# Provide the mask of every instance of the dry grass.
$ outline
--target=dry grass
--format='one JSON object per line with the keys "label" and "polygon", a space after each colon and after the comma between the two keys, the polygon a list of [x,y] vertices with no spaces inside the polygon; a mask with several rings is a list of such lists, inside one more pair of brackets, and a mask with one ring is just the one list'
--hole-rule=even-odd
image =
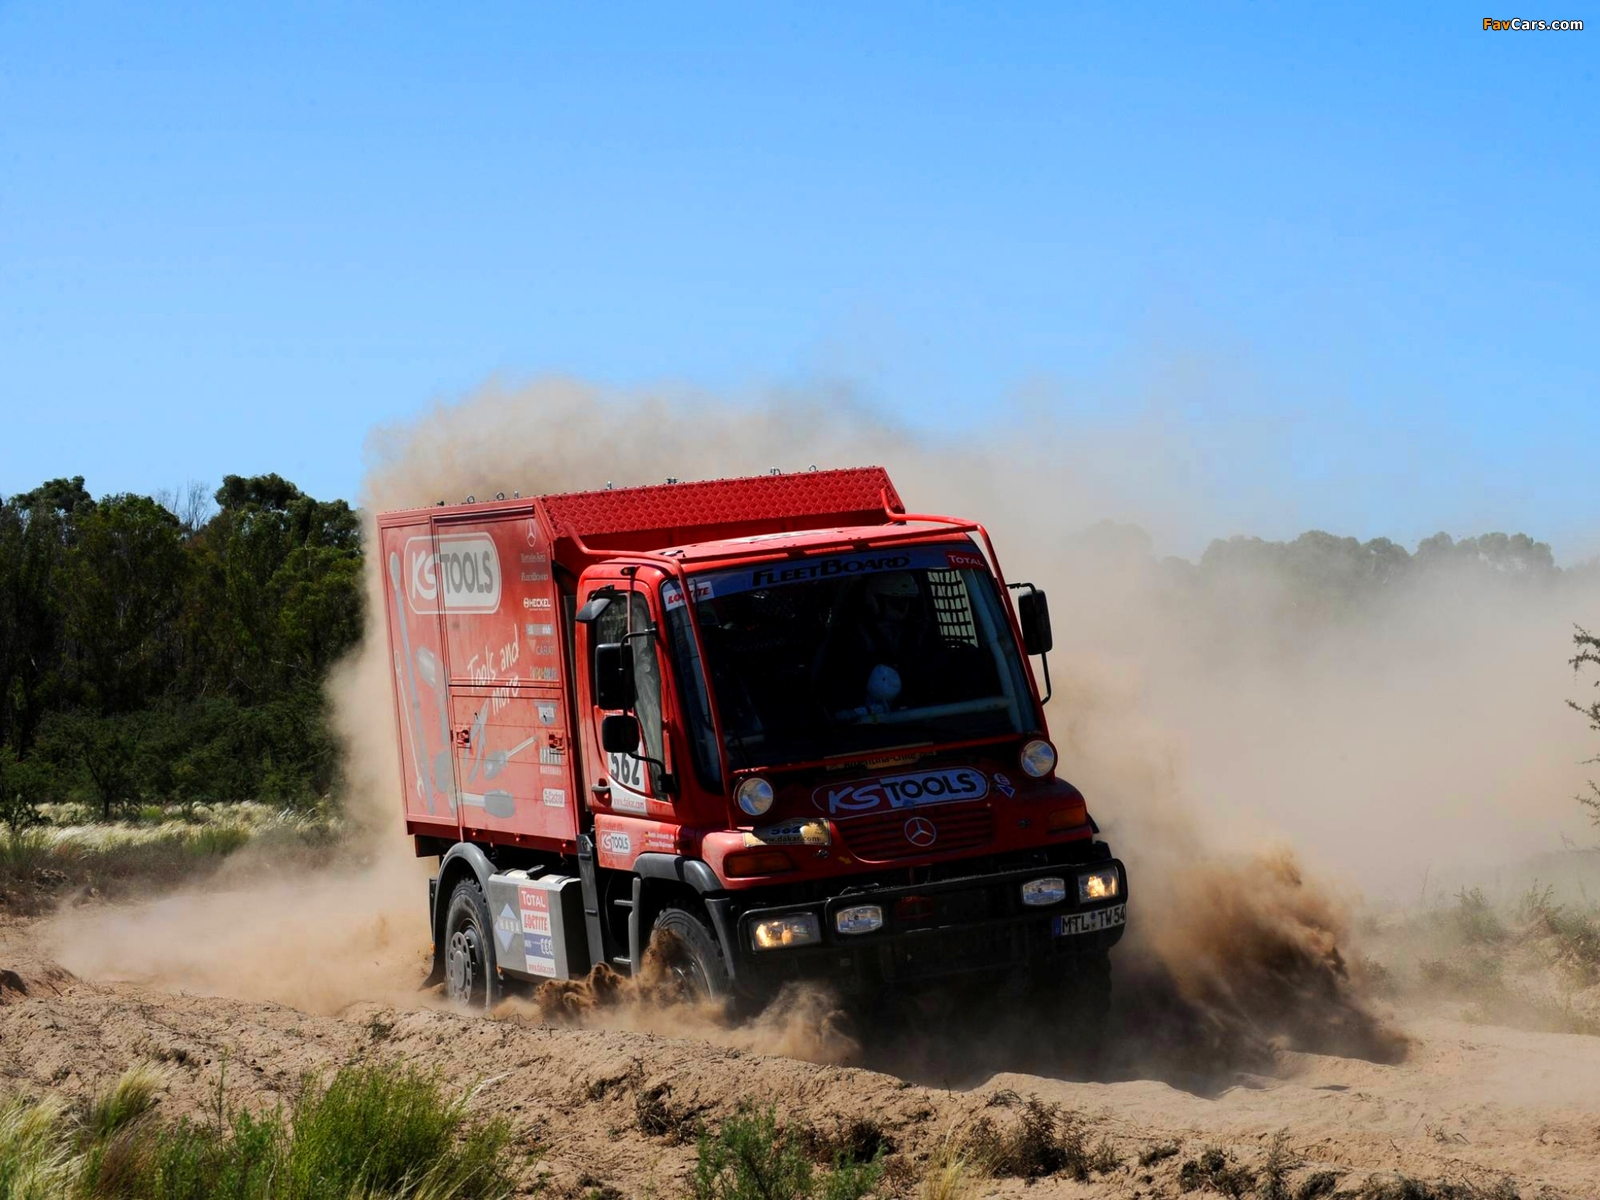
{"label": "dry grass", "polygon": [[[60,823],[14,831],[0,829],[0,904],[16,914],[37,914],[73,893],[116,898],[177,880],[187,882],[210,873],[248,845],[299,855],[331,853],[340,829],[326,818],[252,804],[176,810],[161,820],[82,825]],[[75,815],[66,809],[53,815],[59,822]]]}

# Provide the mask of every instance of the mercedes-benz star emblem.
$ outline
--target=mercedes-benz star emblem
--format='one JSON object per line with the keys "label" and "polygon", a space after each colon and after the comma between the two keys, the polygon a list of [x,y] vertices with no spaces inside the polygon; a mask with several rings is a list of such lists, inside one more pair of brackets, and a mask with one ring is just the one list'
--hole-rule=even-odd
{"label": "mercedes-benz star emblem", "polygon": [[925,848],[932,845],[936,841],[937,833],[936,826],[929,820],[920,816],[908,819],[905,825],[904,830],[907,841],[920,848]]}

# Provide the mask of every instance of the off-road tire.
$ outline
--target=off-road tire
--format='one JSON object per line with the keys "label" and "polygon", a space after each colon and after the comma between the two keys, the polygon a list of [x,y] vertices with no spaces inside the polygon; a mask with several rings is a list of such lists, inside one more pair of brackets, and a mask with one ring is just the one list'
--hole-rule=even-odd
{"label": "off-road tire", "polygon": [[443,939],[446,995],[453,1005],[471,1010],[486,1011],[494,1006],[499,996],[492,921],[483,891],[476,878],[469,877],[458,882],[452,892],[446,914]]}
{"label": "off-road tire", "polygon": [[732,978],[718,939],[702,918],[686,909],[667,907],[655,918],[651,939],[665,933],[671,936],[656,943],[663,949],[663,966],[692,995],[699,999],[727,1006],[733,999]]}

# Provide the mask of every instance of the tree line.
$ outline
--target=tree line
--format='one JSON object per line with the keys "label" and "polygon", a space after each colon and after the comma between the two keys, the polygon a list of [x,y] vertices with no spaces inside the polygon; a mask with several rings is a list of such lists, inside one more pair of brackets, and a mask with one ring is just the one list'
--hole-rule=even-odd
{"label": "tree line", "polygon": [[318,501],[276,474],[227,477],[213,495],[196,486],[185,496],[108,495],[91,498],[81,477],[53,480],[0,502],[0,794],[14,814],[45,800],[77,799],[95,803],[106,818],[143,801],[223,801],[252,798],[303,806],[329,793],[338,778],[338,753],[329,731],[323,685],[327,669],[362,636],[360,515],[342,500]]}
{"label": "tree line", "polygon": [[[39,801],[74,799],[93,803],[107,819],[143,802],[256,800],[311,805],[336,789],[340,767],[323,688],[328,670],[363,634],[361,515],[343,500],[319,501],[276,474],[226,477],[214,493],[194,485],[183,495],[88,494],[82,477],[55,479],[0,501],[0,819],[23,820]],[[1236,604],[1240,582],[1268,581],[1264,602],[1252,587],[1252,601],[1295,616],[1285,629],[1337,620],[1425,579],[1452,580],[1472,590],[1494,580],[1516,588],[1581,587],[1586,595],[1600,579],[1600,563],[1562,570],[1547,545],[1523,534],[1425,538],[1413,553],[1384,538],[1362,542],[1313,530],[1289,542],[1243,537],[1214,541],[1197,562],[1155,558],[1144,530],[1106,522],[1075,535],[1068,546],[1084,565],[1123,564],[1157,572],[1174,603],[1200,589]],[[1572,665],[1579,670],[1600,668],[1600,640],[1580,629]],[[1573,704],[1600,731],[1600,704]]]}

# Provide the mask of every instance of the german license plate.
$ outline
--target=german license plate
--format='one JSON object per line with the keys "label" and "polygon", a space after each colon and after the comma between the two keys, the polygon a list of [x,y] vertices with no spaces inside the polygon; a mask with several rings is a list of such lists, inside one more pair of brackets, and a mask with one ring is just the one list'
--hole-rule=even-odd
{"label": "german license plate", "polygon": [[1110,907],[1087,912],[1064,915],[1053,918],[1053,934],[1059,937],[1100,931],[1124,925],[1126,920],[1125,904],[1119,904]]}

